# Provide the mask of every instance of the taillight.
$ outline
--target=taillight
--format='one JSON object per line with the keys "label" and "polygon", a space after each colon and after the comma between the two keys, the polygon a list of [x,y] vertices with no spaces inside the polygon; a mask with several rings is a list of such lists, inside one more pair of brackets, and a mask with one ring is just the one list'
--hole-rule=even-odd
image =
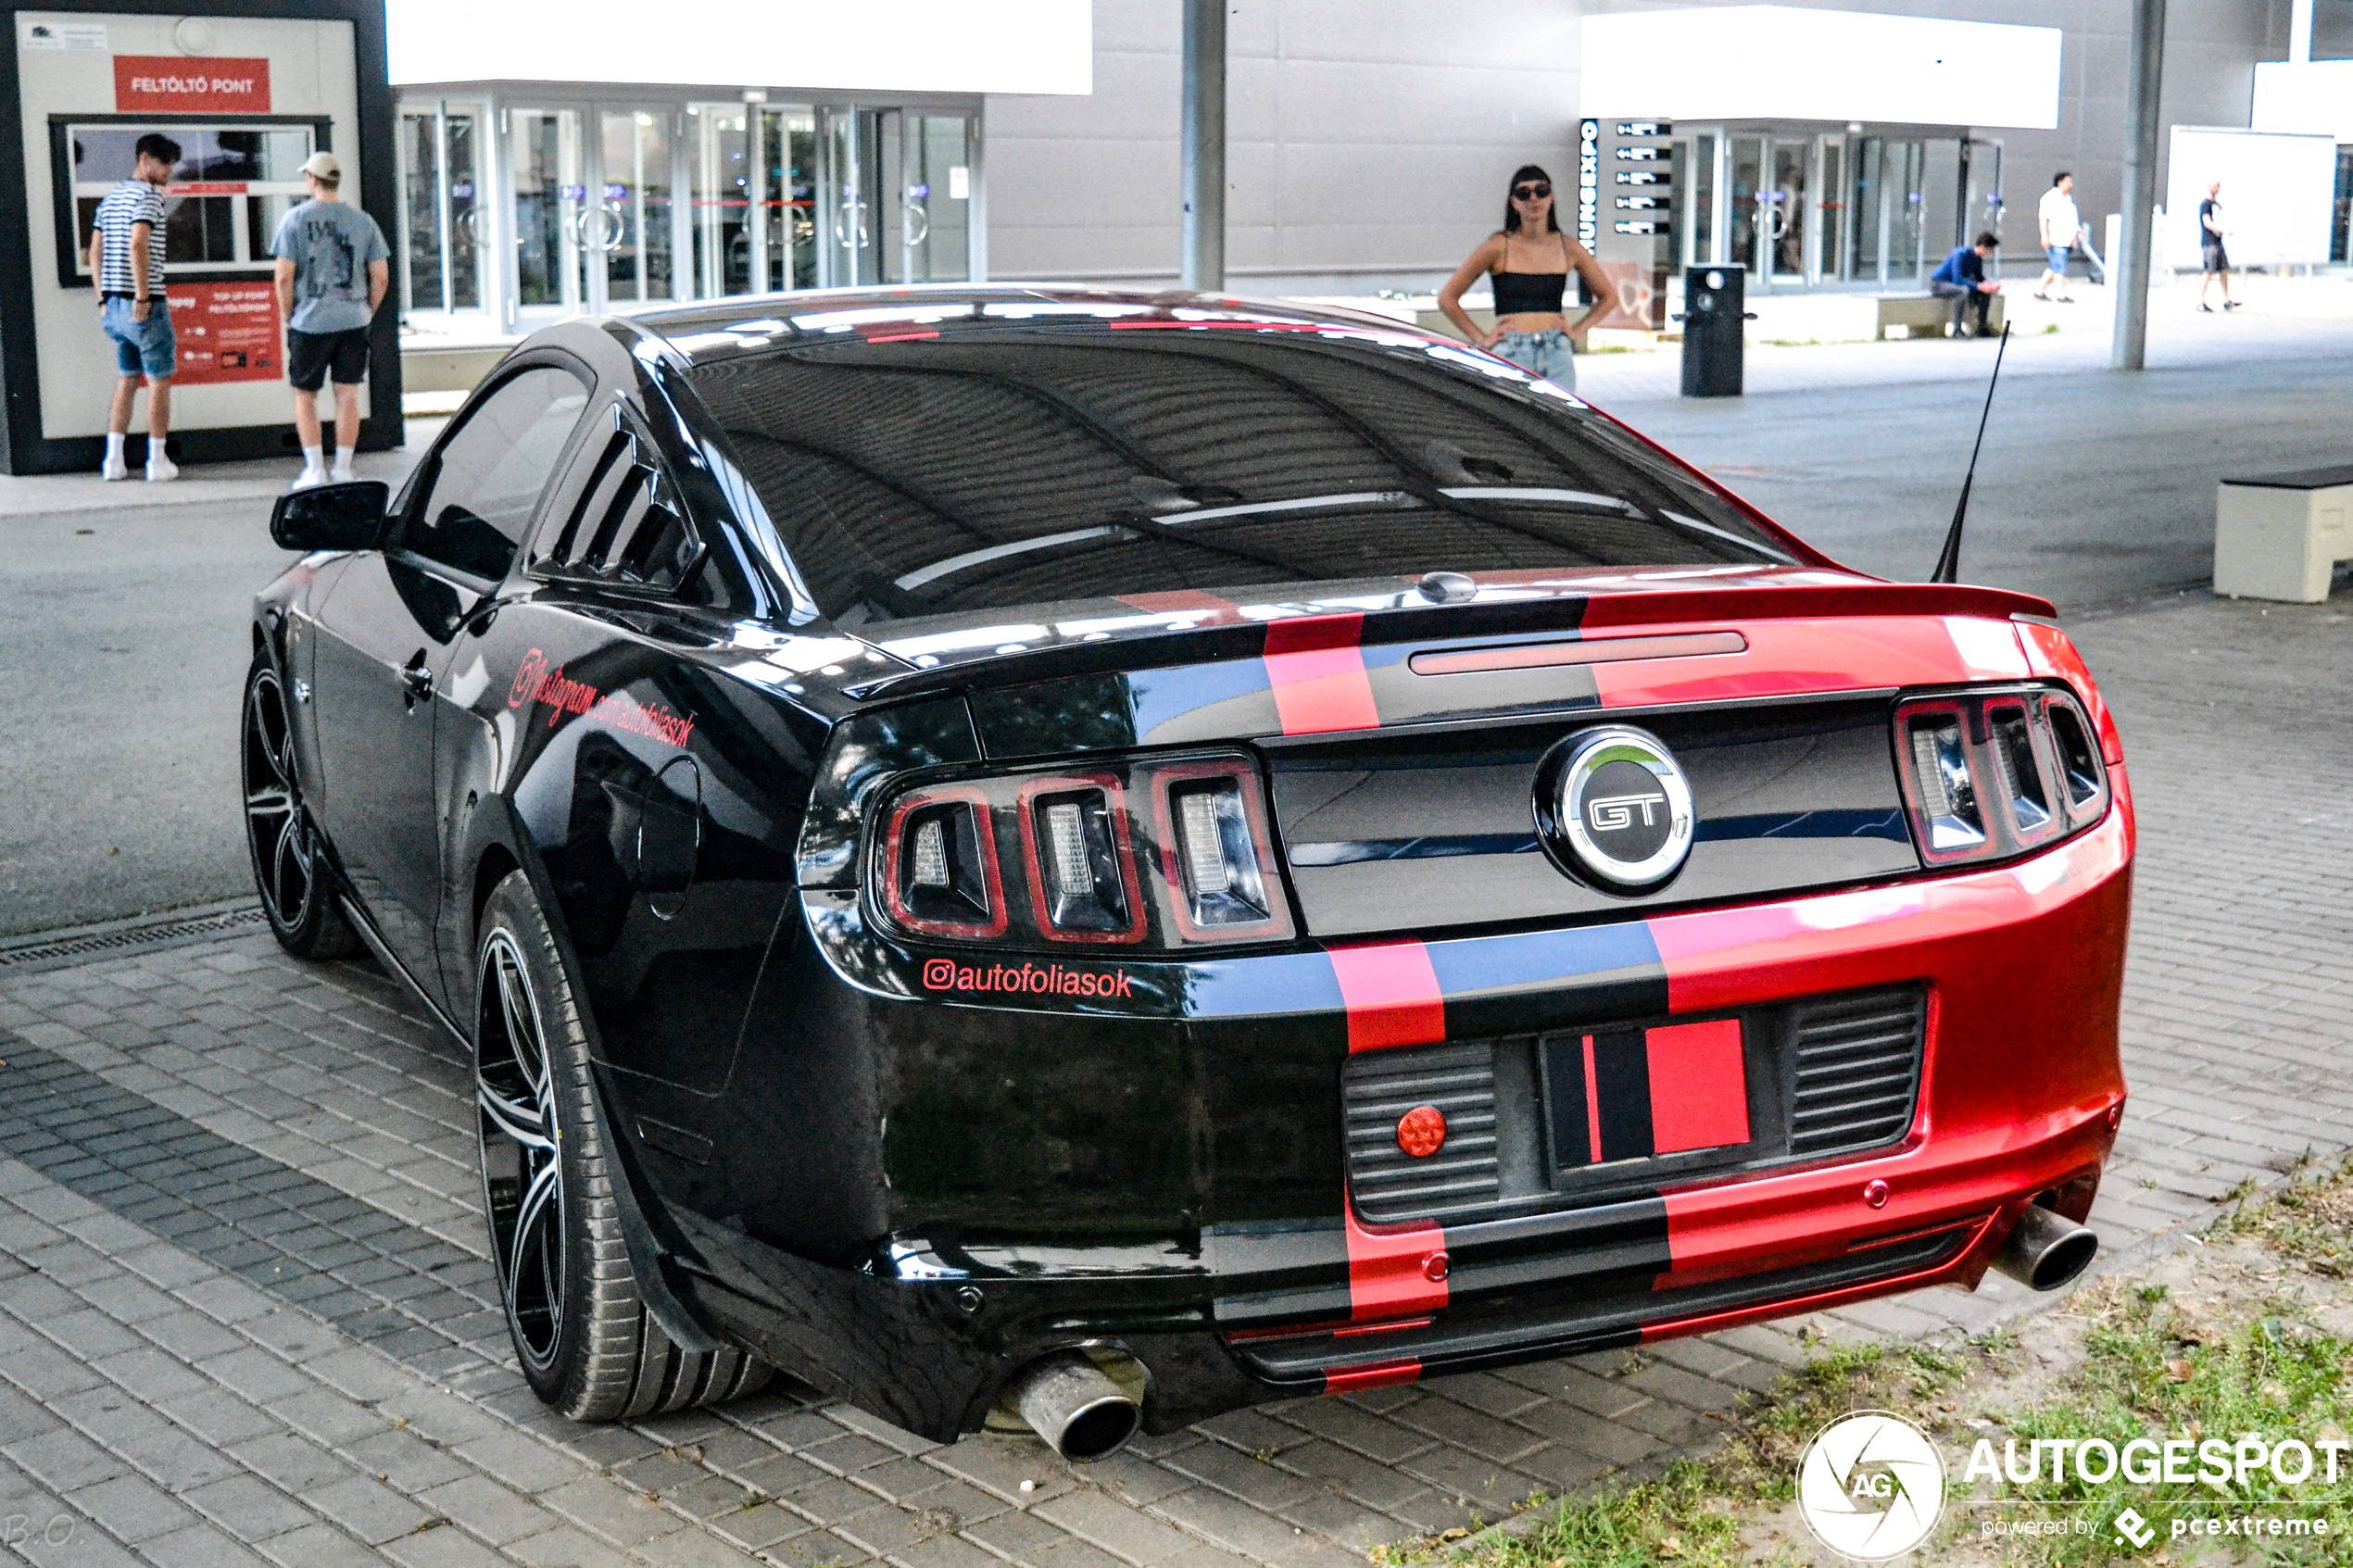
{"label": "taillight", "polygon": [[917,786],[895,797],[883,815],[873,860],[882,912],[888,922],[915,935],[1013,942],[1182,945],[1289,940],[1294,933],[1254,761],[1241,756],[1129,761],[1083,772],[1016,774]]}
{"label": "taillight", "polygon": [[980,791],[958,784],[912,790],[893,803],[883,836],[882,893],[891,918],[906,928],[929,935],[985,938],[1001,935],[1008,924],[988,800]]}
{"label": "taillight", "polygon": [[2050,690],[2007,690],[1922,697],[1899,705],[1895,717],[1897,750],[1916,840],[1927,863],[1940,865],[1994,859],[2044,846],[2096,822],[2107,808],[2107,780],[2086,720],[2072,696]]}
{"label": "taillight", "polygon": [[1281,897],[1263,802],[1254,771],[1228,761],[1172,764],[1154,769],[1152,777],[1159,840],[1166,848],[1164,864],[1174,924],[1180,937],[1194,942],[1283,939],[1292,935],[1287,900]]}
{"label": "taillight", "polygon": [[1144,925],[1120,782],[1111,775],[1036,780],[1020,786],[1016,807],[1039,934],[1056,941],[1131,942],[1142,938]]}

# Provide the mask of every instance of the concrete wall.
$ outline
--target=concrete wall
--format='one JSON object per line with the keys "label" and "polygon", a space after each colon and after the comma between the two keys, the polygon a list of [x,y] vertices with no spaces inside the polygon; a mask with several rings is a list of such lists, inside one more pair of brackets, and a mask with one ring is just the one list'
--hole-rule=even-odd
{"label": "concrete wall", "polygon": [[[1233,289],[1254,293],[1368,293],[1383,287],[1433,287],[1500,220],[1508,177],[1524,161],[1545,163],[1557,177],[1573,179],[1579,11],[1573,0],[1481,0],[1480,5],[1441,8],[1414,0],[1232,0],[1229,25],[1227,277]],[[990,97],[987,121],[989,267],[992,276],[1174,282],[1178,253],[1180,13],[1176,0],[1094,0],[1095,92],[1086,98]]]}

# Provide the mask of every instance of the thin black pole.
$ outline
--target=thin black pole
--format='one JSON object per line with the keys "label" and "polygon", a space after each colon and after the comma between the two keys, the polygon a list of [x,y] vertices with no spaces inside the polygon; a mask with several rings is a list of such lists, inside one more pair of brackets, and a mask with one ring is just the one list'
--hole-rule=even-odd
{"label": "thin black pole", "polygon": [[2115,302],[2111,354],[2111,368],[2138,370],[2145,367],[2148,283],[2152,262],[2152,214],[2158,197],[2157,182],[2166,0],[2133,0],[2120,232],[2116,255],[2110,257],[2109,279]]}
{"label": "thin black pole", "polygon": [[1937,564],[1930,581],[1949,583],[1957,582],[1958,554],[1976,468],[2010,330],[2010,323],[2006,317],[2004,330],[1997,346],[1996,361],[1989,384],[1964,484]]}

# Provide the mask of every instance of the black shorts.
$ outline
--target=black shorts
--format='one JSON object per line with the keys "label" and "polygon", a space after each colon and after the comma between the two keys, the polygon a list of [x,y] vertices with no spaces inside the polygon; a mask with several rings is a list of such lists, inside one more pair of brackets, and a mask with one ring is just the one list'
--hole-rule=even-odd
{"label": "black shorts", "polygon": [[333,332],[313,333],[289,329],[288,378],[295,389],[318,393],[332,369],[332,379],[339,385],[356,385],[366,381],[371,352],[367,328],[357,328]]}
{"label": "black shorts", "polygon": [[2224,245],[2219,242],[2208,242],[2202,246],[2203,267],[2207,274],[2230,271],[2230,264]]}

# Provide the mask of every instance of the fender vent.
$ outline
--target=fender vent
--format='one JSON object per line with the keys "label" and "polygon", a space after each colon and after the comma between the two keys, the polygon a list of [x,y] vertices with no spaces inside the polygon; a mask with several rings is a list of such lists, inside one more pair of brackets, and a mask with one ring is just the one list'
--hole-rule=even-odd
{"label": "fender vent", "polygon": [[1919,1087],[1924,1039],[1924,994],[1919,987],[1910,986],[1824,997],[1790,1008],[1790,1154],[1807,1159],[1899,1140],[1912,1123]]}
{"label": "fender vent", "polygon": [[[1428,1048],[1363,1052],[1350,1057],[1342,1074],[1349,1168],[1356,1210],[1368,1222],[1416,1219],[1493,1205],[1500,1194],[1494,1060],[1496,1043],[1485,1040]],[[1406,1112],[1424,1105],[1435,1107],[1446,1120],[1441,1148],[1424,1158],[1410,1157],[1398,1144],[1398,1123]]]}

